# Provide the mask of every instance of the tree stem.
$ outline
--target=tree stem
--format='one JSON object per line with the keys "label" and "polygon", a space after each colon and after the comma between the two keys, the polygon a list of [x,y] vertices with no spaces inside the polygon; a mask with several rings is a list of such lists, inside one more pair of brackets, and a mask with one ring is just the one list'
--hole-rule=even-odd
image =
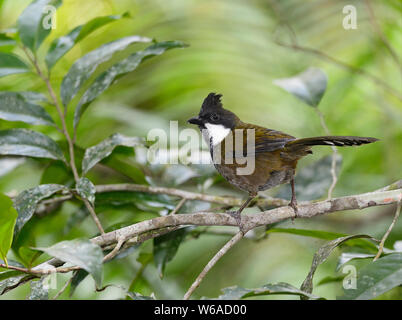
{"label": "tree stem", "polygon": [[199,286],[201,282],[214,265],[229,251],[232,247],[244,237],[244,232],[240,231],[224,245],[207,264],[202,271],[198,276],[186,293],[183,298],[184,300],[188,300],[192,294]]}
{"label": "tree stem", "polygon": [[[50,82],[50,79],[44,75],[40,68],[37,60],[35,56],[31,57],[27,48],[23,47],[24,52],[28,58],[34,66],[36,71],[39,76],[45,83],[52,100],[56,108],[62,124],[62,132],[66,139],[68,144],[69,154],[70,160],[69,162],[75,181],[77,184],[80,178],[75,162],[74,144],[68,131],[68,128],[66,122],[66,112],[67,108],[65,108],[63,113],[62,108],[57,98],[56,94]],[[94,209],[87,199],[83,199],[84,204],[90,213],[101,234],[105,233],[103,228],[98,218]]]}

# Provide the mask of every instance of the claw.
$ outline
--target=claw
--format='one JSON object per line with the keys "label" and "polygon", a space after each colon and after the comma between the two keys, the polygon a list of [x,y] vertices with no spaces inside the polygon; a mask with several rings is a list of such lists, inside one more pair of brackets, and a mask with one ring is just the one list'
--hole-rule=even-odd
{"label": "claw", "polygon": [[294,212],[294,216],[291,218],[292,222],[293,223],[294,223],[294,219],[298,217],[298,211],[296,197],[295,189],[295,185],[294,178],[292,178],[290,182],[291,186],[292,195],[291,200],[289,204],[289,206],[293,208]]}
{"label": "claw", "polygon": [[294,199],[292,199],[288,205],[294,210],[294,215],[291,219],[293,224],[295,218],[296,218],[300,217],[298,216],[298,212],[297,201]]}
{"label": "claw", "polygon": [[254,194],[250,194],[248,198],[240,207],[237,211],[230,211],[226,213],[230,214],[233,218],[234,217],[241,232],[244,234],[245,232],[244,226],[242,225],[241,218],[241,214],[244,209],[247,208],[251,201],[255,198],[257,194],[256,193]]}
{"label": "claw", "polygon": [[237,211],[232,211],[226,212],[230,215],[236,220],[238,226],[241,231],[244,231],[243,226],[241,220],[241,213],[238,209]]}

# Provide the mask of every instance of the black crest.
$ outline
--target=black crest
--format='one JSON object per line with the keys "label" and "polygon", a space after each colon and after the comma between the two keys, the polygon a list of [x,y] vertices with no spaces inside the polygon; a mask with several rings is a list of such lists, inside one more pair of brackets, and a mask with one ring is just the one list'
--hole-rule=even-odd
{"label": "black crest", "polygon": [[215,109],[219,108],[222,108],[222,104],[220,98],[221,100],[222,94],[210,93],[205,99],[202,105],[202,106],[201,110],[205,112],[206,111]]}

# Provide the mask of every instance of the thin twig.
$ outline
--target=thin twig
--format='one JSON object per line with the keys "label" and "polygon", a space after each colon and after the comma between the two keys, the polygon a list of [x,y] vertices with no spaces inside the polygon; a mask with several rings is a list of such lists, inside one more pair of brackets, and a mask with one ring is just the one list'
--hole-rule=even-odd
{"label": "thin twig", "polygon": [[[332,157],[331,168],[332,182],[328,190],[328,194],[327,198],[329,201],[332,197],[332,193],[336,185],[338,180],[336,172],[337,149],[335,146],[331,146],[333,152]],[[322,126],[326,134],[327,135],[331,135],[331,134],[326,123],[323,113],[317,108],[315,108],[315,110],[318,115],[320,119],[321,126]]]}
{"label": "thin twig", "polygon": [[188,199],[182,198],[174,209],[170,214],[173,215],[177,213],[182,207],[187,200]]}
{"label": "thin twig", "polygon": [[73,198],[73,194],[66,194],[68,195],[58,196],[57,196],[53,198],[44,200],[40,202],[40,204],[45,206],[53,204],[60,202],[65,202],[63,201],[71,200]]}
{"label": "thin twig", "polygon": [[318,57],[345,69],[353,73],[358,74],[365,77],[372,82],[377,85],[381,86],[397,98],[402,101],[402,94],[398,91],[392,87],[386,82],[380,78],[362,69],[346,63],[335,58],[317,49],[299,45],[297,42],[296,34],[293,29],[289,22],[285,19],[283,17],[279,11],[277,6],[276,1],[270,1],[271,7],[277,16],[279,21],[279,25],[281,24],[286,26],[290,32],[291,38],[291,43],[289,44],[282,41],[278,39],[279,38],[274,39],[275,43],[283,47],[307,53],[312,54]]}
{"label": "thin twig", "polygon": [[83,199],[84,204],[91,215],[101,234],[105,234],[105,232],[99,219],[92,205],[87,199],[83,198],[82,201]]}
{"label": "thin twig", "polygon": [[81,268],[77,266],[67,267],[63,268],[63,267],[58,268],[54,269],[55,268],[47,269],[38,269],[34,268],[30,269],[14,266],[5,264],[0,264],[0,268],[3,268],[11,270],[19,271],[24,273],[33,275],[37,276],[48,275],[52,273],[67,273],[76,270],[80,269]]}
{"label": "thin twig", "polygon": [[402,77],[402,66],[399,58],[397,54],[393,48],[388,41],[380,26],[375,17],[374,11],[369,0],[365,0],[368,11],[370,15],[370,20],[372,25],[379,36],[384,45],[387,49],[398,67]]}
{"label": "thin twig", "polygon": [[73,276],[71,276],[65,283],[63,286],[52,299],[53,300],[57,300],[64,292],[67,288],[70,283],[72,282],[73,278]]}
{"label": "thin twig", "polygon": [[103,261],[105,262],[114,258],[118,253],[123,244],[124,244],[125,240],[126,239],[120,238],[122,239],[119,239],[114,249],[108,254],[104,257]]}
{"label": "thin twig", "polygon": [[380,243],[378,252],[373,261],[376,261],[381,255],[383,251],[385,242],[393,228],[397,221],[399,217],[401,209],[402,202],[397,203],[397,207],[393,220],[388,229],[384,235]]}
{"label": "thin twig", "polygon": [[244,234],[242,231],[240,231],[224,245],[207,264],[202,271],[198,276],[186,293],[183,298],[184,300],[188,300],[192,294],[198,287],[206,275],[211,269],[220,259],[224,255],[238,242],[243,238]]}
{"label": "thin twig", "polygon": [[358,74],[365,77],[369,80],[376,84],[381,86],[397,98],[402,101],[402,94],[392,87],[387,83],[380,78],[368,72],[363,69],[350,65],[331,56],[319,50],[305,46],[301,46],[297,44],[287,44],[281,41],[277,40],[276,39],[276,43],[281,46],[308,53],[316,55],[318,57],[328,61],[345,69],[353,73]]}
{"label": "thin twig", "polygon": [[36,275],[40,275],[43,273],[37,273],[36,271],[25,268],[19,267],[18,266],[14,266],[7,264],[1,264],[0,262],[0,268],[2,268],[12,270],[18,271],[29,274]]}

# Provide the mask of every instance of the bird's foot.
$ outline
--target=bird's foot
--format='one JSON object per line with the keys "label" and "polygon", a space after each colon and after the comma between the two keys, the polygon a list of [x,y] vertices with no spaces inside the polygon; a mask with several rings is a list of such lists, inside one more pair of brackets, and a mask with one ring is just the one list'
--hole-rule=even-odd
{"label": "bird's foot", "polygon": [[240,231],[244,232],[244,228],[241,221],[241,213],[238,209],[237,211],[228,211],[227,213],[233,217],[235,219],[240,230]]}
{"label": "bird's foot", "polygon": [[298,212],[297,202],[296,199],[292,199],[288,205],[294,210],[294,215],[291,219],[292,223],[294,223],[294,219],[299,217]]}

